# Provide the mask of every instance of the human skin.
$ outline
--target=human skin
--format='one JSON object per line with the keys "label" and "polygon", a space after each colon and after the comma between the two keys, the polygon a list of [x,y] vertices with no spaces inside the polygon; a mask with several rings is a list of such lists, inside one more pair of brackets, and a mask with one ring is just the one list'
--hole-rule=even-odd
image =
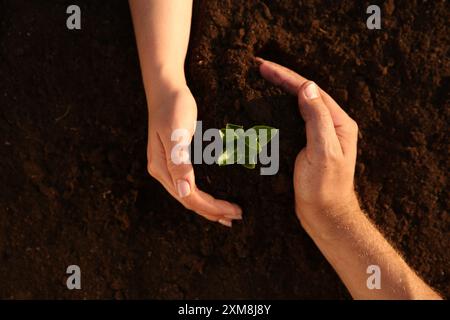
{"label": "human skin", "polygon": [[[286,68],[272,62],[257,58],[261,75],[266,79],[298,97],[299,110],[305,122],[307,141],[307,145],[298,155],[295,162],[294,176],[295,204],[296,212],[301,224],[336,271],[354,299],[440,299],[442,298],[418,277],[369,220],[360,208],[354,188],[354,174],[357,152],[358,126],[329,95],[314,83]],[[369,265],[378,265],[381,271],[381,289],[369,289],[366,283],[369,276],[366,272]]]}
{"label": "human skin", "polygon": [[[218,222],[227,227],[232,227],[232,221],[242,219],[242,211],[239,206],[223,200],[219,200],[198,189],[195,182],[194,170],[190,163],[176,164],[172,161],[171,152],[173,148],[179,141],[171,141],[172,132],[177,129],[186,129],[191,140],[194,133],[197,117],[197,108],[195,100],[186,83],[184,68],[184,63],[188,45],[192,11],[192,0],[129,0],[139,54],[142,74],[147,99],[149,120],[147,156],[148,160],[148,171],[150,175],[159,181],[170,194],[187,208],[212,221]],[[188,157],[188,150],[181,150],[180,157],[184,158]]]}
{"label": "human skin", "polygon": [[[438,295],[416,275],[361,211],[354,190],[353,181],[357,147],[357,125],[336,103],[332,98],[314,84],[297,74],[279,65],[260,59],[260,72],[266,79],[294,94],[298,95],[300,112],[305,121],[308,145],[299,154],[295,162],[294,183],[297,215],[302,225],[337,272],[355,299],[441,299]],[[196,188],[193,167],[189,164],[175,165],[171,159],[171,150],[177,142],[170,139],[173,130],[183,128],[193,135],[197,112],[195,100],[186,84],[184,72],[184,61],[188,44],[192,5],[191,0],[129,0],[134,24],[149,112],[148,152],[148,172],[161,183],[169,193],[186,207],[209,219],[230,227],[233,219],[242,219],[242,211],[237,205],[214,198]],[[366,270],[369,265],[379,265],[382,275],[382,288],[378,290],[369,290],[366,285],[367,275]]]}

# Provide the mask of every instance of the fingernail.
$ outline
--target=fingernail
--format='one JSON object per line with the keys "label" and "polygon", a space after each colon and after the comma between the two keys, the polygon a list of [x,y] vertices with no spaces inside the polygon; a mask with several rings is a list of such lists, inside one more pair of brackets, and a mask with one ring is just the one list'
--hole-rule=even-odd
{"label": "fingernail", "polygon": [[265,60],[259,57],[255,57],[255,61],[260,64],[262,64]]}
{"label": "fingernail", "polygon": [[218,222],[223,225],[227,227],[231,227],[230,228],[232,227],[232,222],[227,220],[221,219],[219,219]]}
{"label": "fingernail", "polygon": [[178,180],[177,183],[177,189],[179,197],[183,198],[189,195],[191,191],[189,183],[185,180]]}
{"label": "fingernail", "polygon": [[304,94],[306,98],[311,99],[315,99],[319,97],[319,93],[317,85],[313,82],[306,86],[306,87],[304,90]]}
{"label": "fingernail", "polygon": [[223,215],[226,217],[231,219],[235,219],[242,220],[242,215],[243,213],[241,208],[236,204],[232,204],[235,209],[236,209],[236,213],[232,215],[231,214],[229,215]]}

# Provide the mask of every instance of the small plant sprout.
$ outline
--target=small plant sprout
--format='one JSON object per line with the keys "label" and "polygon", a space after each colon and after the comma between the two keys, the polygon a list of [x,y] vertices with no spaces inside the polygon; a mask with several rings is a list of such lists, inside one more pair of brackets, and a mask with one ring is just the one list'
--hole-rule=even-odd
{"label": "small plant sprout", "polygon": [[245,131],[244,130],[243,126],[232,124],[227,124],[226,127],[220,130],[220,136],[223,142],[224,150],[217,160],[217,164],[220,166],[234,164],[240,164],[249,169],[254,169],[256,165],[258,156],[263,149],[278,132],[278,129],[263,125],[257,125]]}

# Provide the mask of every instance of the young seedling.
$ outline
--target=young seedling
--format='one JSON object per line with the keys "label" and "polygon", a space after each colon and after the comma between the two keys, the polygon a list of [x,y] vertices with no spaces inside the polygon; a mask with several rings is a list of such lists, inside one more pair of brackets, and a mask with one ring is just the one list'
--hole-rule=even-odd
{"label": "young seedling", "polygon": [[278,133],[278,129],[269,126],[261,125],[254,126],[246,131],[244,131],[243,126],[231,124],[227,124],[226,127],[220,130],[220,135],[222,139],[224,147],[223,153],[218,157],[217,164],[220,166],[232,164],[240,164],[249,169],[254,169],[256,165],[258,156],[264,146],[268,144],[273,137]]}

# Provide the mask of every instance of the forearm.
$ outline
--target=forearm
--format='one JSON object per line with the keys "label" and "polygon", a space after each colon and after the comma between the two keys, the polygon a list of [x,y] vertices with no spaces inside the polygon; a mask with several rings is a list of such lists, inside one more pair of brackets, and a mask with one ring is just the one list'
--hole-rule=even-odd
{"label": "forearm", "polygon": [[143,78],[146,91],[158,90],[162,84],[185,84],[184,67],[185,58],[188,46],[190,30],[192,10],[192,0],[129,0],[139,54]]}
{"label": "forearm", "polygon": [[[362,212],[357,203],[338,209],[346,212],[325,213],[330,222],[321,232],[307,224],[303,225],[321,251],[336,271],[352,295],[356,299],[439,299],[440,297],[415,274],[389,243],[385,239]],[[367,279],[372,275],[367,273],[367,268],[371,265],[379,266],[381,273],[381,289],[369,289],[367,285]]]}

